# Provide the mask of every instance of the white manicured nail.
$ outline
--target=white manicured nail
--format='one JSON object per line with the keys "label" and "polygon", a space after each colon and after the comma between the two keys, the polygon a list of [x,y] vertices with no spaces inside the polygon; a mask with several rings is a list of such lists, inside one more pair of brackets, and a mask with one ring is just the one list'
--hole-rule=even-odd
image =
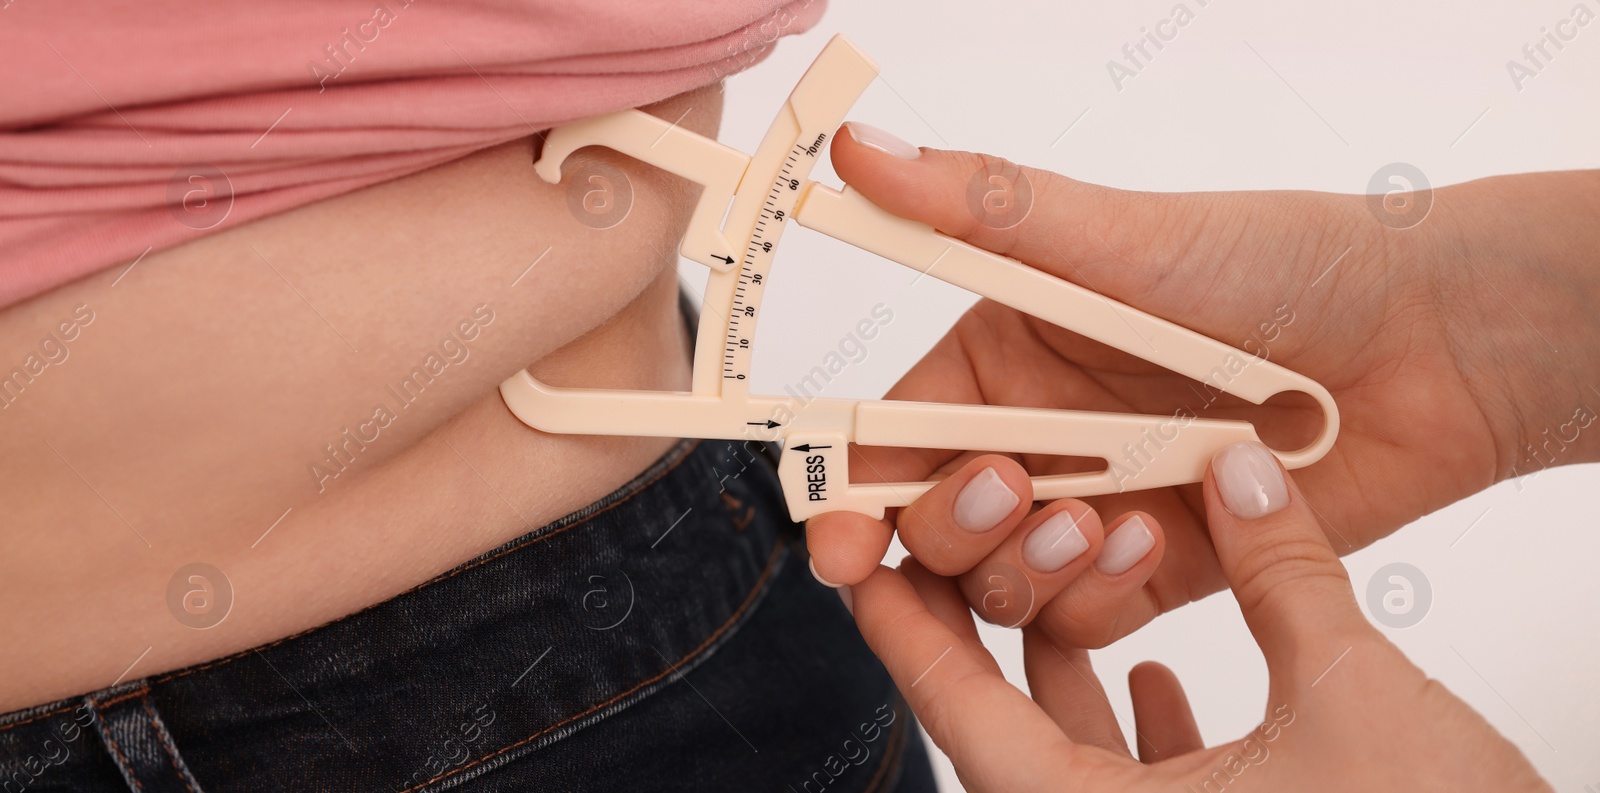
{"label": "white manicured nail", "polygon": [[920,157],[921,151],[915,146],[884,130],[864,123],[851,121],[844,125],[852,138],[859,144],[902,159],[913,160]]}
{"label": "white manicured nail", "polygon": [[1047,519],[1031,533],[1023,543],[1022,556],[1027,565],[1038,572],[1047,573],[1061,569],[1088,549],[1089,543],[1080,530],[1075,519],[1068,511],[1063,510]]}
{"label": "white manicured nail", "polygon": [[1254,442],[1239,442],[1226,447],[1214,456],[1212,464],[1216,485],[1225,507],[1235,516],[1244,519],[1256,519],[1277,511],[1288,504],[1288,489],[1282,472],[1272,453],[1264,445]]}
{"label": "white manicured nail", "polygon": [[1154,544],[1154,535],[1139,515],[1133,515],[1107,537],[1100,554],[1095,563],[1096,569],[1107,575],[1118,575],[1132,568],[1150,551]]}
{"label": "white manicured nail", "polygon": [[991,467],[985,469],[971,480],[960,492],[953,505],[953,519],[959,527],[972,532],[984,532],[993,528],[1003,519],[1013,511],[1020,501],[1019,496],[1010,490],[995,470]]}
{"label": "white manicured nail", "polygon": [[809,560],[808,565],[811,573],[818,582],[829,588],[838,589],[843,585],[832,583],[819,574],[816,568],[813,560]]}

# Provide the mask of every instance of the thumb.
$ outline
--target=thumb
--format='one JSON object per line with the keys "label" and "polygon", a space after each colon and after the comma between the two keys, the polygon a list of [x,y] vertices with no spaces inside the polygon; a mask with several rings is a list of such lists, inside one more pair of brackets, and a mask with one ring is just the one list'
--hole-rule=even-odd
{"label": "thumb", "polygon": [[1332,656],[1372,629],[1358,607],[1347,572],[1326,537],[1303,495],[1273,454],[1261,443],[1245,442],[1227,446],[1214,456],[1204,482],[1207,520],[1218,558],[1247,624],[1261,648],[1274,678],[1320,675]]}
{"label": "thumb", "polygon": [[1173,213],[1193,200],[1192,195],[1131,192],[1085,183],[1049,171],[1017,165],[994,155],[916,147],[880,129],[858,122],[848,122],[834,138],[830,153],[838,176],[872,202],[892,214],[925,223],[948,235],[1120,299],[1142,297],[1161,284],[1161,274],[1176,261],[1152,261],[1163,257],[1152,240],[1158,227],[1171,226],[1180,217]]}

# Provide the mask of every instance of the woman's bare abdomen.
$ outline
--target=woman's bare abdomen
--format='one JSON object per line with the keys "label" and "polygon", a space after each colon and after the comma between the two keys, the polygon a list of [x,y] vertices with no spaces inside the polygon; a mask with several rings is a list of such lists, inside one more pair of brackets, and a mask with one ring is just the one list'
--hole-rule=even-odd
{"label": "woman's bare abdomen", "polygon": [[[553,384],[660,389],[688,388],[688,341],[677,311],[676,246],[698,188],[671,176],[597,149],[573,157],[562,185],[548,185],[534,176],[532,138],[484,151],[438,168],[225,231],[99,274],[0,313],[0,373],[24,367],[25,377],[6,387],[0,414],[0,636],[0,712],[223,656],[330,621],[387,598],[616,489],[667,449],[671,440],[544,435],[521,425],[500,403],[495,385],[525,365]],[[595,218],[569,190],[586,165],[603,178],[625,180],[632,202],[624,214]],[[714,87],[648,109],[703,134],[714,135],[722,107]]]}

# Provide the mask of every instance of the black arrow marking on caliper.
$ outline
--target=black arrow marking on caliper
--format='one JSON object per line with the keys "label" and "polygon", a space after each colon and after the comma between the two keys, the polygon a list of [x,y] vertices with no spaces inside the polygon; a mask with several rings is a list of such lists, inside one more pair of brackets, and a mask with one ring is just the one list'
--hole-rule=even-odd
{"label": "black arrow marking on caliper", "polygon": [[822,445],[803,444],[792,447],[794,450],[802,452],[808,452],[817,449],[832,449],[831,445]]}
{"label": "black arrow marking on caliper", "polygon": [[747,425],[760,426],[764,426],[767,428],[774,428],[780,426],[778,422],[769,419],[765,421],[747,422]]}
{"label": "black arrow marking on caliper", "polygon": [[713,255],[712,258],[717,259],[722,261],[726,264],[731,266],[734,262],[733,258],[729,256],[725,256]]}

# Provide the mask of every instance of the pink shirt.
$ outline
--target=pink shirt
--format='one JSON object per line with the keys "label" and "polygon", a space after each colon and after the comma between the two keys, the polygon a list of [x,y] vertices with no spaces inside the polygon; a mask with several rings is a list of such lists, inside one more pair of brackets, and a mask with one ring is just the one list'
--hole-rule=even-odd
{"label": "pink shirt", "polygon": [[284,210],[411,173],[565,122],[656,101],[715,82],[762,59],[779,36],[806,30],[819,18],[826,0],[285,0],[215,3],[162,0],[115,4],[65,0],[0,0],[0,265],[0,306],[10,305],[96,271]]}

